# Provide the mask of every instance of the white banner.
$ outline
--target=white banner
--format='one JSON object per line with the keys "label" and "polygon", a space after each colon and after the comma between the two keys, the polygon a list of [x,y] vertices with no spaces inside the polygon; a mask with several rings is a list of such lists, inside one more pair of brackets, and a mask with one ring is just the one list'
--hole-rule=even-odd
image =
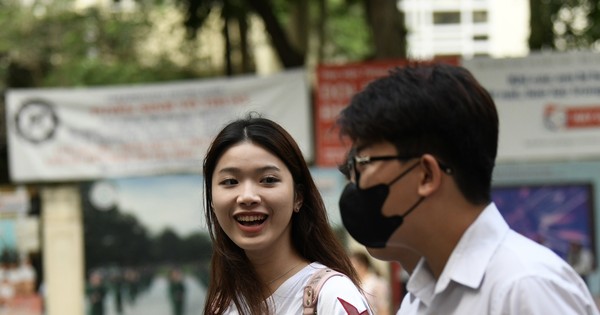
{"label": "white banner", "polygon": [[463,61],[463,65],[472,72],[475,76],[492,95],[497,105],[500,122],[498,161],[547,160],[586,159],[600,157],[600,54],[595,53],[576,52],[570,53],[535,54],[524,58],[504,59],[478,58]]}
{"label": "white banner", "polygon": [[201,172],[202,162],[210,141],[227,122],[244,116],[252,110],[281,124],[297,141],[307,160],[312,161],[313,157],[310,108],[305,74],[304,70],[294,70],[266,77],[246,76],[242,77],[160,84],[93,88],[9,90],[6,97],[9,155],[11,179],[16,182],[37,181],[59,181],[175,173]]}

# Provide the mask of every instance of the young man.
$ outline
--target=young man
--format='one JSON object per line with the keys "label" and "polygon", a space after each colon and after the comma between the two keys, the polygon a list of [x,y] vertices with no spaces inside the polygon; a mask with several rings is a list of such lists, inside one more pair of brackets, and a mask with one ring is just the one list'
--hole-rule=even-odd
{"label": "young man", "polygon": [[408,292],[397,314],[600,314],[582,278],[564,261],[548,249],[511,230],[490,198],[492,173],[496,159],[498,136],[498,118],[495,105],[489,94],[465,68],[447,65],[414,65],[393,71],[389,76],[376,80],[353,98],[349,106],[342,111],[338,121],[341,133],[352,140],[353,146],[343,170],[350,180],[339,199],[342,221],[351,235],[370,250],[377,258],[402,261],[407,251],[421,257],[407,285]]}

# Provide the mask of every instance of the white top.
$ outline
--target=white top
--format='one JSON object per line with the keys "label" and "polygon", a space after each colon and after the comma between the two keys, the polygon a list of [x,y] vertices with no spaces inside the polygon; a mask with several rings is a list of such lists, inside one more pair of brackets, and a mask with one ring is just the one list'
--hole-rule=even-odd
{"label": "white top", "polygon": [[[322,287],[318,297],[317,306],[317,314],[345,315],[350,314],[373,314],[368,307],[367,301],[350,279],[346,277],[331,277]],[[302,314],[303,309],[302,305],[303,291],[310,278],[318,269],[325,268],[325,266],[319,263],[311,263],[284,282],[269,299],[270,303],[269,306],[272,313],[284,315]],[[231,305],[225,312],[226,315],[235,315],[239,314],[235,306]],[[348,311],[343,307],[350,308],[355,307],[357,312]],[[342,300],[348,303],[341,302]]]}
{"label": "white top", "polygon": [[600,314],[586,285],[578,274],[562,259],[549,249],[511,230],[494,204],[490,203],[472,225],[467,229],[454,250],[437,282],[428,268],[423,258],[417,265],[406,287],[410,293],[405,296],[398,315],[413,314],[476,314],[501,315],[514,314],[522,315],[537,314],[541,315],[556,314]]}

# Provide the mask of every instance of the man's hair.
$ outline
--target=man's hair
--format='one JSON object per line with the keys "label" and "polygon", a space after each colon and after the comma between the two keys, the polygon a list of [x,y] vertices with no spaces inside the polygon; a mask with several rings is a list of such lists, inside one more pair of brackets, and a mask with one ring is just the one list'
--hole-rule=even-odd
{"label": "man's hair", "polygon": [[491,178],[497,152],[498,136],[498,117],[495,105],[490,95],[479,83],[469,71],[462,67],[442,64],[413,64],[406,67],[393,69],[388,76],[373,81],[364,90],[353,97],[349,105],[341,113],[337,121],[341,135],[350,137],[354,142],[371,143],[386,141],[395,144],[400,155],[413,155],[432,154],[452,168],[455,181],[466,199],[475,204],[482,204],[490,201]]}

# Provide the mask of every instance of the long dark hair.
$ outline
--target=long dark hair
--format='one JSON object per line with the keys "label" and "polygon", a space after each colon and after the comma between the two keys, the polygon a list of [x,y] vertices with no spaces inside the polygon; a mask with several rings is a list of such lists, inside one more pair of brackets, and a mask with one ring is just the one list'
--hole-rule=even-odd
{"label": "long dark hair", "polygon": [[208,228],[213,244],[210,281],[205,303],[204,314],[209,315],[222,314],[232,302],[241,314],[261,315],[269,313],[267,298],[271,295],[268,286],[259,279],[255,270],[242,249],[235,244],[225,233],[219,224],[212,208],[212,179],[216,164],[224,153],[232,146],[244,141],[250,141],[275,155],[284,162],[292,175],[297,193],[304,197],[300,211],[292,215],[292,243],[296,250],[306,259],[312,262],[319,262],[348,276],[355,284],[359,283],[358,278],[344,249],[336,237],[329,223],[324,203],[310,173],[309,169],[295,140],[280,125],[268,119],[250,115],[245,118],[233,121],[223,128],[212,143],[204,160],[203,171],[205,186],[205,214]]}

